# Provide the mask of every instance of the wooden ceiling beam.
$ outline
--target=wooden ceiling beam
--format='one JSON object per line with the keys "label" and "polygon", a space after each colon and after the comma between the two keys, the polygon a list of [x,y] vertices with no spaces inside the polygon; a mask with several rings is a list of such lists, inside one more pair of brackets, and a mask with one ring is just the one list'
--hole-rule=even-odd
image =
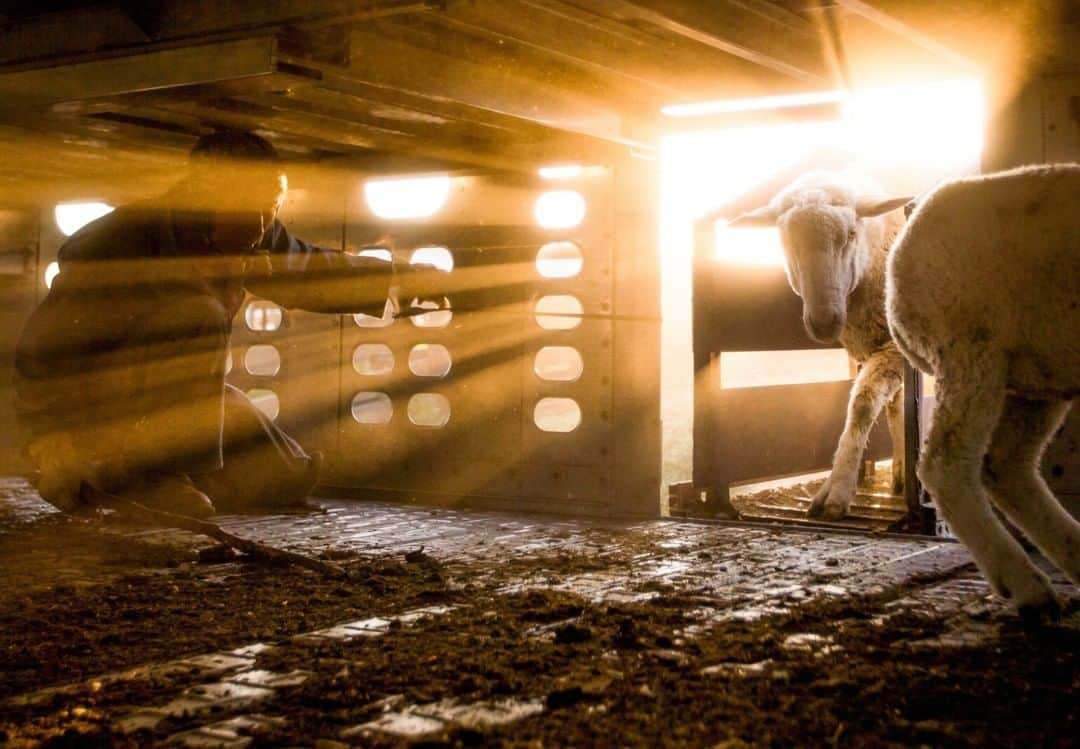
{"label": "wooden ceiling beam", "polygon": [[931,36],[861,0],[831,0],[832,4],[872,22],[882,28],[937,56],[943,61],[967,70],[976,70],[977,66],[974,61],[939,42]]}
{"label": "wooden ceiling beam", "polygon": [[[544,123],[449,98],[415,93],[357,78],[352,73],[333,66],[304,61],[319,71],[321,78],[317,85],[320,89],[378,104],[383,108],[399,109],[408,116],[442,118],[476,127],[483,131],[490,131],[501,146],[518,151],[525,164],[570,160],[601,164],[613,163],[625,157],[629,148],[652,152],[652,145],[643,143],[630,145],[575,131],[554,129]],[[228,83],[214,86],[223,90],[235,89]],[[433,127],[431,137],[437,137],[437,129]],[[304,85],[295,88],[298,93],[304,91]]]}
{"label": "wooden ceiling beam", "polygon": [[21,113],[62,102],[206,84],[219,81],[266,76],[277,72],[277,43],[272,36],[161,49],[143,50],[83,62],[61,63],[0,73],[0,113]]}
{"label": "wooden ceiling beam", "polygon": [[[636,89],[641,98],[659,97],[668,99],[679,94],[679,88],[671,84],[670,76],[666,82],[661,70],[642,61],[655,55],[655,50],[606,35],[598,39],[577,23],[570,23],[530,3],[501,0],[478,0],[473,2],[452,4],[446,13],[432,17],[439,25],[495,40],[499,44],[509,42],[544,57],[553,59],[598,77],[618,87]],[[637,55],[627,54],[630,50],[636,51]]]}
{"label": "wooden ceiling beam", "polygon": [[[824,72],[815,65],[810,66],[771,54],[747,43],[719,33],[714,24],[702,24],[700,5],[696,5],[697,10],[692,14],[688,11],[683,13],[687,18],[677,17],[670,9],[662,11],[626,0],[588,0],[588,7],[623,21],[634,21],[651,25],[670,33],[734,56],[803,83],[819,83],[825,81]],[[691,16],[696,24],[692,26],[688,22]],[[670,4],[665,2],[662,7],[668,8]],[[715,11],[714,5],[709,12]]]}
{"label": "wooden ceiling beam", "polygon": [[231,0],[225,13],[220,0],[167,0],[157,3],[145,3],[145,9],[135,11],[141,26],[157,40],[203,38],[216,34],[247,35],[289,27],[314,28],[350,24],[398,15],[422,13],[441,10],[445,5],[445,0]]}
{"label": "wooden ceiling beam", "polygon": [[788,76],[762,67],[737,56],[696,44],[687,44],[684,38],[652,26],[632,25],[574,4],[567,0],[516,0],[516,7],[528,6],[544,12],[557,24],[572,23],[586,30],[587,37],[596,40],[597,44],[611,51],[616,64],[650,70],[679,91],[678,100],[698,100],[715,96],[722,90],[728,97],[766,95],[791,81]]}
{"label": "wooden ceiling beam", "polygon": [[480,64],[410,45],[382,34],[353,31],[353,59],[347,73],[350,78],[375,87],[390,89],[437,101],[450,101],[564,131],[577,133],[629,146],[650,147],[656,138],[651,123],[632,121],[607,102],[562,88],[550,82],[525,77],[505,60],[492,60],[490,64]]}

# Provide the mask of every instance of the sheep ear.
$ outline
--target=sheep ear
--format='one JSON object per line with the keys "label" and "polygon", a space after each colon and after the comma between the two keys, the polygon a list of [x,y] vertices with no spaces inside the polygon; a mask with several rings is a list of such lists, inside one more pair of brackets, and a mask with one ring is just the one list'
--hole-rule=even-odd
{"label": "sheep ear", "polygon": [[728,222],[727,226],[741,228],[758,227],[775,226],[777,219],[776,215],[770,206],[766,205],[754,210],[744,213]]}
{"label": "sheep ear", "polygon": [[856,202],[856,215],[861,218],[872,217],[882,215],[905,205],[914,198],[909,197],[889,198],[884,199],[876,198],[859,198]]}

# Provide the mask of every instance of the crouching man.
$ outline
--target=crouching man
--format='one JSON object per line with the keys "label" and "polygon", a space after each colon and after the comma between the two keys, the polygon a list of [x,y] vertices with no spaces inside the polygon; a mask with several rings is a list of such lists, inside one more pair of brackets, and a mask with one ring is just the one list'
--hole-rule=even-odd
{"label": "crouching man", "polygon": [[161,509],[198,516],[259,506],[278,506],[301,501],[317,483],[322,455],[308,453],[225,379],[231,325],[247,291],[286,307],[318,312],[382,314],[387,298],[398,293],[404,298],[436,296],[440,274],[432,269],[396,268],[393,263],[312,246],[291,236],[276,216],[285,198],[286,183],[275,149],[265,140],[249,133],[225,132],[204,137],[194,146],[189,173],[162,197],[122,207],[76,232],[59,251],[59,272],[48,295],[25,326],[16,350],[16,404],[29,455],[38,469],[37,487],[44,500],[69,511],[105,492]]}

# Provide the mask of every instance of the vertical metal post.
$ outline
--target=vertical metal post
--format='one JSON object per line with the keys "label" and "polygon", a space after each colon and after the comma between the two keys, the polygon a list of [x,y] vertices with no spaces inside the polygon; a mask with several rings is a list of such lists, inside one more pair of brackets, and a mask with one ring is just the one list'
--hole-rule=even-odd
{"label": "vertical metal post", "polygon": [[904,373],[904,455],[905,461],[904,492],[910,526],[914,531],[922,533],[933,533],[935,519],[933,509],[923,505],[921,499],[922,491],[917,475],[916,469],[921,441],[920,407],[921,391],[921,373],[905,362]]}
{"label": "vertical metal post", "polygon": [[713,415],[712,392],[719,366],[719,356],[711,351],[704,333],[707,318],[701,306],[709,297],[706,286],[713,281],[707,267],[710,250],[715,244],[715,217],[707,216],[697,220],[694,225],[694,241],[692,266],[691,315],[693,362],[693,417],[692,484],[697,487],[713,489],[715,472],[712,462],[712,452],[709,448],[713,441],[711,431]]}

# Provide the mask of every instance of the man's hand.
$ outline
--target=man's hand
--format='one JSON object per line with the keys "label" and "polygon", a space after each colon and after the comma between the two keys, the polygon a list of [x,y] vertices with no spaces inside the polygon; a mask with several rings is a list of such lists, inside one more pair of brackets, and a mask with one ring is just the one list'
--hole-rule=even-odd
{"label": "man's hand", "polygon": [[414,300],[418,302],[431,301],[436,302],[441,309],[443,301],[449,290],[449,273],[431,265],[422,263],[405,265],[394,263],[394,276],[389,293],[394,315],[399,316],[406,311]]}

